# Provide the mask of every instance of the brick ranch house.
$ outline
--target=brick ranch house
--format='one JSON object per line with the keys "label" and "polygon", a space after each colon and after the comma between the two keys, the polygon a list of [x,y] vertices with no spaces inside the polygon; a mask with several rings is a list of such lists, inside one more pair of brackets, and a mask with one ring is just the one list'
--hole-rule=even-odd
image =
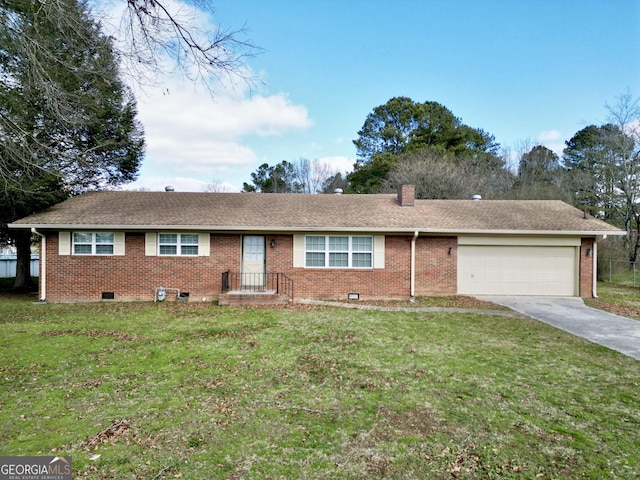
{"label": "brick ranch house", "polygon": [[274,292],[295,299],[403,299],[424,295],[543,295],[595,297],[595,271],[598,239],[625,233],[560,201],[421,200],[415,200],[413,185],[401,185],[397,195],[332,195],[107,191],[86,193],[10,224],[11,228],[30,229],[41,237],[40,298],[50,302],[78,302],[108,300],[134,301],[178,298],[191,301],[223,301],[235,291]]}

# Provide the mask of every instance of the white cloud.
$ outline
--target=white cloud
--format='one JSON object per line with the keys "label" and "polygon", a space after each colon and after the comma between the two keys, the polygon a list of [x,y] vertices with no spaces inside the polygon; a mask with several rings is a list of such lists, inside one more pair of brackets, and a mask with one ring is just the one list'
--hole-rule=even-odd
{"label": "white cloud", "polygon": [[636,119],[624,126],[624,130],[626,134],[633,136],[635,138],[637,138],[640,133],[640,119]]}
{"label": "white cloud", "polygon": [[157,91],[138,100],[138,117],[145,129],[146,153],[142,166],[140,180],[134,184],[135,188],[163,189],[164,185],[176,183],[175,178],[193,175],[196,179],[187,186],[179,188],[184,191],[199,191],[214,178],[224,178],[238,185],[225,184],[228,191],[240,191],[242,184],[237,177],[242,171],[245,177],[261,160],[263,156],[242,142],[248,136],[280,136],[291,130],[308,128],[311,124],[305,107],[294,103],[284,94],[269,96],[243,96],[237,91],[226,91],[213,99],[208,92],[201,92],[189,85],[187,80],[175,81],[163,94]]}
{"label": "white cloud", "polygon": [[565,146],[564,141],[563,133],[559,130],[551,129],[553,130],[544,131],[539,134],[536,139],[538,142],[555,153],[560,157],[561,157]]}
{"label": "white cloud", "polygon": [[550,142],[557,141],[562,138],[562,132],[554,129],[554,130],[543,131],[538,135],[537,140],[543,142],[552,141]]}
{"label": "white cloud", "polygon": [[356,160],[345,156],[335,156],[333,157],[324,157],[318,159],[319,163],[328,167],[332,172],[349,173],[353,171],[353,166]]}
{"label": "white cloud", "polygon": [[164,95],[144,98],[138,102],[139,118],[144,125],[148,160],[159,166],[180,164],[180,170],[196,173],[211,172],[212,168],[222,169],[240,166],[244,167],[256,162],[258,157],[252,150],[242,144],[242,138],[251,135],[281,135],[292,129],[305,129],[311,124],[305,107],[293,104],[285,95],[280,94],[268,97],[258,96],[243,99],[237,96],[224,96],[212,99],[209,94],[190,89],[184,84],[175,83]]}
{"label": "white cloud", "polygon": [[175,83],[168,93],[139,101],[140,114],[145,124],[155,129],[162,125],[167,125],[172,129],[177,128],[183,138],[201,138],[202,132],[217,139],[237,139],[243,136],[254,134],[259,135],[279,135],[292,128],[306,128],[311,125],[306,108],[292,103],[283,93],[267,97],[257,95],[249,98],[244,98],[225,92],[214,98],[207,93],[190,90],[185,80],[181,84]]}

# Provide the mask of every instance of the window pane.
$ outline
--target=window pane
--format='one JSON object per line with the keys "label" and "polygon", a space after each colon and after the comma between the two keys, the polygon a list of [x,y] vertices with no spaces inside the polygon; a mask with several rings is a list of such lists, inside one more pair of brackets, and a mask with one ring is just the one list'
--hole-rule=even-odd
{"label": "window pane", "polygon": [[113,244],[114,242],[114,234],[112,233],[96,233],[96,243],[104,243]]}
{"label": "window pane", "polygon": [[161,234],[163,233],[159,234],[159,243],[164,244],[177,244],[177,234]]}
{"label": "window pane", "polygon": [[198,243],[198,235],[196,234],[182,234],[181,237],[181,244],[197,245]]}
{"label": "window pane", "polygon": [[372,252],[372,237],[352,237],[352,250],[357,251]]}
{"label": "window pane", "polygon": [[348,267],[348,253],[330,253],[329,260],[329,266],[334,267]]}
{"label": "window pane", "polygon": [[258,261],[263,262],[265,257],[264,256],[265,238],[261,236],[245,236],[243,242],[243,257],[245,261]]}
{"label": "window pane", "polygon": [[306,236],[306,251],[325,251],[325,237],[321,236]]}
{"label": "window pane", "polygon": [[185,245],[181,245],[181,254],[184,255],[198,255],[198,246]]}
{"label": "window pane", "polygon": [[337,237],[331,236],[333,237],[329,237],[329,251],[348,251],[349,237]]}
{"label": "window pane", "polygon": [[92,242],[92,233],[74,233],[73,236],[73,242],[76,243],[87,243],[91,244]]}
{"label": "window pane", "polygon": [[325,253],[320,253],[306,252],[306,267],[325,267]]}
{"label": "window pane", "polygon": [[97,246],[96,244],[96,254],[103,255],[113,255],[113,249],[114,249],[113,245],[102,245],[98,244]]}
{"label": "window pane", "polygon": [[372,255],[369,253],[353,253],[352,258],[352,266],[354,267],[367,268],[371,268],[372,264]]}
{"label": "window pane", "polygon": [[160,255],[176,255],[177,253],[177,247],[174,245],[160,245],[159,250]]}
{"label": "window pane", "polygon": [[80,245],[76,244],[75,246],[74,244],[74,254],[83,255],[89,255],[92,253],[92,249],[90,244],[88,245]]}

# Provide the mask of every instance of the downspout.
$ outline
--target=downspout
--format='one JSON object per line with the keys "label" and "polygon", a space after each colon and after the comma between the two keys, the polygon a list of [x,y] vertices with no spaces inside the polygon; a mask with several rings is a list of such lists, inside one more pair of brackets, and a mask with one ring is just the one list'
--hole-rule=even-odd
{"label": "downspout", "polygon": [[410,278],[410,294],[411,298],[415,298],[415,251],[416,239],[418,238],[419,232],[415,231],[411,241],[411,255]]}
{"label": "downspout", "polygon": [[593,255],[592,256],[592,262],[593,260],[592,269],[592,276],[593,274],[592,283],[592,298],[598,298],[597,293],[597,242],[598,241],[594,240],[592,250]]}
{"label": "downspout", "polygon": [[38,232],[35,227],[31,227],[31,233],[38,235],[41,239],[39,260],[40,270],[39,287],[40,285],[40,301],[46,301],[46,242],[46,236]]}

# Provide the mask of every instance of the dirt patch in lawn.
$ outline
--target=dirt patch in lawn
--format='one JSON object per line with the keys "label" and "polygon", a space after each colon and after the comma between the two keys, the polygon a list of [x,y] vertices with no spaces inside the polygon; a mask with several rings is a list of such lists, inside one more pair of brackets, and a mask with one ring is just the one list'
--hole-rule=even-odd
{"label": "dirt patch in lawn", "polygon": [[129,433],[130,429],[129,421],[125,419],[121,420],[114,420],[110,426],[102,430],[96,434],[88,437],[82,442],[82,446],[88,449],[96,449],[100,444],[105,443],[113,444],[121,438]]}
{"label": "dirt patch in lawn", "polygon": [[418,437],[425,438],[430,436],[443,429],[442,421],[436,417],[433,413],[425,409],[419,408],[410,409],[401,413],[385,408],[378,410],[378,422],[374,429],[373,436],[383,440],[388,440],[389,435],[404,437]]}

